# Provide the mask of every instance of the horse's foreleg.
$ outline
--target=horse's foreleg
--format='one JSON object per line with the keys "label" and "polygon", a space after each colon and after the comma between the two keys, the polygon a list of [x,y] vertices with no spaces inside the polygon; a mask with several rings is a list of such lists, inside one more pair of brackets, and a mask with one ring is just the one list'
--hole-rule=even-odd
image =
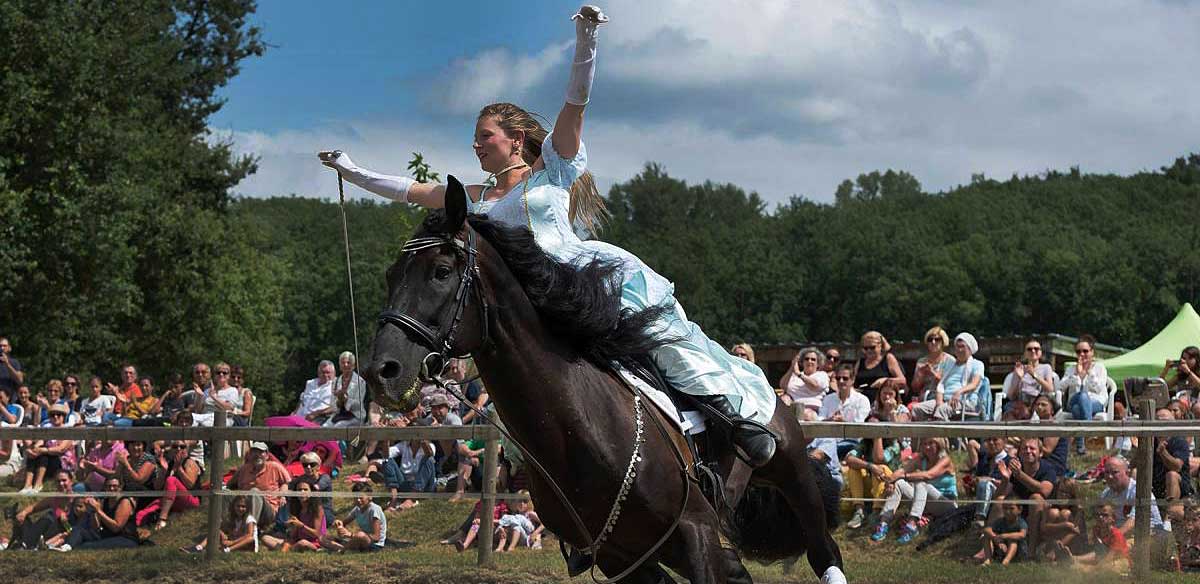
{"label": "horse's foreleg", "polygon": [[695,514],[690,513],[680,520],[673,537],[668,564],[693,584],[726,584],[727,558],[721,552],[720,538],[716,527],[711,520],[698,519]]}

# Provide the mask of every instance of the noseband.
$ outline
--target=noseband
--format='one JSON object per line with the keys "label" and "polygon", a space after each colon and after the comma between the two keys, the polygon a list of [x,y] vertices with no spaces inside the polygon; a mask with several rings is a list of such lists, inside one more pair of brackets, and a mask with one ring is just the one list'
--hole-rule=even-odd
{"label": "noseband", "polygon": [[482,346],[489,341],[488,318],[488,305],[475,279],[479,276],[474,229],[466,228],[466,242],[452,235],[412,238],[401,247],[401,254],[414,253],[448,244],[452,244],[466,253],[466,261],[455,296],[455,302],[448,325],[444,332],[436,332],[428,326],[408,314],[389,308],[384,309],[378,318],[380,327],[391,324],[412,335],[419,344],[430,351],[422,360],[420,375],[422,381],[429,382],[442,373],[449,359],[468,357],[470,352],[454,353],[453,346],[456,334],[465,312],[469,294],[473,287],[478,300],[482,333]]}

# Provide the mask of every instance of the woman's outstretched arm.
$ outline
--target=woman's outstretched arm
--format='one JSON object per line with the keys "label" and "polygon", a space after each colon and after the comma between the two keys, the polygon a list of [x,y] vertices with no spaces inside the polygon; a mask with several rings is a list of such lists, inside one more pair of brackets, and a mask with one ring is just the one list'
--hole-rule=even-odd
{"label": "woman's outstretched arm", "polygon": [[597,6],[585,5],[571,19],[575,21],[576,31],[576,43],[566,95],[566,101],[557,119],[553,130],[552,143],[559,156],[565,159],[572,159],[579,150],[583,124],[584,110],[589,100],[594,74],[597,43],[597,28],[609,19]]}

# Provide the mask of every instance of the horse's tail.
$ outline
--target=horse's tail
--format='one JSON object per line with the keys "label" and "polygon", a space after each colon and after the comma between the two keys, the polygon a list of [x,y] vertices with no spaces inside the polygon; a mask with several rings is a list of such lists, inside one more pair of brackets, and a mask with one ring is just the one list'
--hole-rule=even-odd
{"label": "horse's tail", "polygon": [[795,513],[777,487],[766,485],[753,485],[748,488],[733,513],[729,526],[730,535],[737,547],[747,558],[763,562],[773,562],[801,556],[806,552],[805,539],[798,535],[809,529],[836,529],[840,514],[840,487],[824,464],[809,464],[822,497],[825,525],[819,526],[813,525]]}

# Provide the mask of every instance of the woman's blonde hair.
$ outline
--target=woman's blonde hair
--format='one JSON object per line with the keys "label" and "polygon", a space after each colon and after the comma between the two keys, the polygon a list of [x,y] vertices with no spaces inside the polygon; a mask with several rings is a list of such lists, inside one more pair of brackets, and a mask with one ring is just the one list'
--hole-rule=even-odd
{"label": "woman's blonde hair", "polygon": [[733,354],[738,348],[742,349],[746,352],[747,356],[751,362],[756,362],[755,353],[751,345],[747,343],[737,343],[730,348],[730,353]]}
{"label": "woman's blonde hair", "polygon": [[934,326],[925,332],[922,342],[928,339],[932,336],[936,336],[941,339],[943,348],[949,345],[949,337],[945,330],[939,326]]}
{"label": "woman's blonde hair", "polygon": [[922,450],[925,442],[932,442],[938,445],[939,449],[939,458],[942,456],[947,456],[949,453],[949,442],[947,438],[943,437],[926,437],[921,439],[921,443],[919,447],[919,451]]}
{"label": "woman's blonde hair", "polygon": [[890,352],[891,347],[886,338],[879,331],[868,331],[862,335],[860,342],[860,346],[866,344],[870,339],[878,342],[880,346],[880,354],[882,355]]}
{"label": "woman's blonde hair", "polygon": [[[511,103],[493,103],[482,108],[478,117],[481,119],[489,117],[495,119],[497,125],[507,133],[523,132],[526,136],[520,150],[524,162],[532,166],[542,154],[542,144],[549,133],[536,118],[536,114],[531,113]],[[570,189],[569,219],[573,222],[579,221],[591,234],[596,235],[609,216],[604,200],[599,193],[590,171],[586,171],[575,180]]]}

